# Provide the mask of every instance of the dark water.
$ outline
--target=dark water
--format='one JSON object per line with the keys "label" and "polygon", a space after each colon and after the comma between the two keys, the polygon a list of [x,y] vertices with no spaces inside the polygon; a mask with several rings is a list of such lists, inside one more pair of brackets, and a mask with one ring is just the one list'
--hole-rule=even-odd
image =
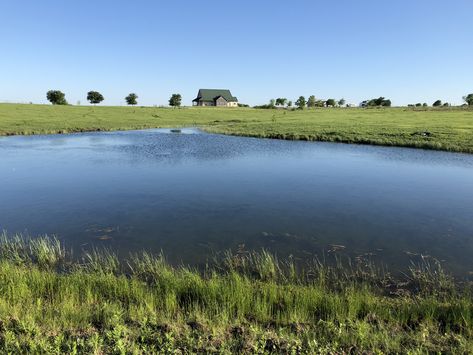
{"label": "dark water", "polygon": [[168,129],[109,133],[0,138],[0,229],[32,235],[54,234],[72,248],[89,248],[93,245],[108,246],[123,253],[136,250],[163,251],[172,262],[199,264],[215,252],[244,245],[246,249],[266,248],[282,256],[291,255],[301,259],[333,254],[333,249],[345,256],[366,255],[396,270],[404,269],[409,262],[423,255],[437,258],[455,273],[467,275],[473,271],[473,155],[407,149],[322,143],[277,141],[204,134],[194,130],[184,130],[182,134],[170,133]]}

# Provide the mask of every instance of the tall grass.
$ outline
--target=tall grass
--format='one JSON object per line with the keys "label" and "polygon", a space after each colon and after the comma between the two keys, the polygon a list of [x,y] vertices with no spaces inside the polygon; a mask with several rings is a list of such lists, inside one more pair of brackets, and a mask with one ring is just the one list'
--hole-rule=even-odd
{"label": "tall grass", "polygon": [[162,254],[137,253],[122,261],[110,250],[96,250],[73,259],[55,238],[28,239],[3,235],[0,240],[0,352],[33,352],[142,353],[146,352],[181,353],[322,353],[375,351],[380,352],[467,352],[473,348],[473,304],[470,285],[457,283],[436,264],[412,265],[410,274],[400,280],[370,265],[354,266],[341,260],[330,267],[318,260],[302,267],[289,260],[279,260],[267,251],[227,253],[223,258],[217,258],[203,270],[170,266]]}

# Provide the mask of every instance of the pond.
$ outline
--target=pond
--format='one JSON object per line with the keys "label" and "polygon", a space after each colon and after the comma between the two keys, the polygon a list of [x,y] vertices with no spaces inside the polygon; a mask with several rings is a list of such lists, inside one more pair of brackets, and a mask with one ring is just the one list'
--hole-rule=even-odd
{"label": "pond", "polygon": [[413,262],[432,257],[441,261],[447,269],[459,275],[472,275],[473,269],[473,155],[399,148],[258,139],[208,134],[195,129],[183,129],[181,134],[162,129],[154,130],[0,138],[0,230],[34,236],[47,234],[56,236],[74,250],[105,246],[122,254],[143,250],[158,252],[162,250],[171,262],[199,265],[224,250],[248,250],[265,248],[282,257],[293,256],[296,260],[321,259],[334,255],[367,258],[395,270],[403,270]]}

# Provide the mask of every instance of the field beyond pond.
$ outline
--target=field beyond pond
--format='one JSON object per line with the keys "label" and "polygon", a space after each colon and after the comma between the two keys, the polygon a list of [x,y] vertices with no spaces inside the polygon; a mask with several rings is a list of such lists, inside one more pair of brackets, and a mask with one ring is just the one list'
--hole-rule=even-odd
{"label": "field beyond pond", "polygon": [[415,109],[411,108],[376,108],[372,109],[352,108],[326,108],[299,110],[235,108],[186,108],[176,109],[149,107],[64,106],[14,104],[0,104],[0,135],[17,135],[122,130],[168,127],[199,127],[209,132],[256,137],[301,140],[310,140],[411,147],[473,153],[473,110],[466,108]]}

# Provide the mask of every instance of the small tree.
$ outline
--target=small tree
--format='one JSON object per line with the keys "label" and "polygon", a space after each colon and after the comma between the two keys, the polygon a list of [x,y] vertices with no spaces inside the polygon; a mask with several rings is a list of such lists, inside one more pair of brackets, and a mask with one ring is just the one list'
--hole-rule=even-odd
{"label": "small tree", "polygon": [[269,103],[269,107],[272,108],[274,108],[276,103],[276,100],[275,99],[271,99]]}
{"label": "small tree", "polygon": [[463,99],[469,106],[473,106],[473,93],[469,94],[468,95],[463,97]]}
{"label": "small tree", "polygon": [[422,107],[423,106],[424,107],[428,107],[428,104],[427,103],[423,103]]}
{"label": "small tree", "polygon": [[420,107],[423,105],[420,103],[416,103],[415,105],[416,107]]}
{"label": "small tree", "polygon": [[293,104],[292,101],[288,101],[287,104],[288,107],[292,107]]}
{"label": "small tree", "polygon": [[[309,97],[307,101],[307,106],[310,108],[314,108],[316,105],[316,99],[314,95],[313,95],[309,96]],[[296,103],[297,105],[297,102]]]}
{"label": "small tree", "polygon": [[436,100],[433,104],[432,106],[437,107],[441,106],[442,105],[442,101],[440,100]]}
{"label": "small tree", "polygon": [[104,98],[101,93],[100,93],[96,91],[89,91],[87,95],[87,100],[92,104],[98,104],[104,100]]}
{"label": "small tree", "polygon": [[169,105],[173,107],[179,107],[181,106],[182,96],[179,94],[172,94],[172,95],[169,100]]}
{"label": "small tree", "polygon": [[296,107],[297,105],[299,109],[304,109],[306,105],[306,100],[304,96],[300,96],[296,102],[295,101]]}
{"label": "small tree", "polygon": [[344,106],[346,102],[347,101],[343,98],[339,100],[338,103],[339,106]]}
{"label": "small tree", "polygon": [[51,102],[54,105],[67,105],[67,102],[65,98],[65,94],[62,92],[58,90],[51,90],[47,92],[47,100]]}
{"label": "small tree", "polygon": [[287,99],[285,98],[277,98],[275,103],[276,103],[277,106],[285,106],[287,102]]}
{"label": "small tree", "polygon": [[327,107],[332,106],[330,107],[334,107],[336,104],[336,103],[334,99],[328,99],[325,104],[326,104]]}
{"label": "small tree", "polygon": [[138,96],[134,93],[130,93],[125,99],[128,105],[136,105],[137,103]]}

